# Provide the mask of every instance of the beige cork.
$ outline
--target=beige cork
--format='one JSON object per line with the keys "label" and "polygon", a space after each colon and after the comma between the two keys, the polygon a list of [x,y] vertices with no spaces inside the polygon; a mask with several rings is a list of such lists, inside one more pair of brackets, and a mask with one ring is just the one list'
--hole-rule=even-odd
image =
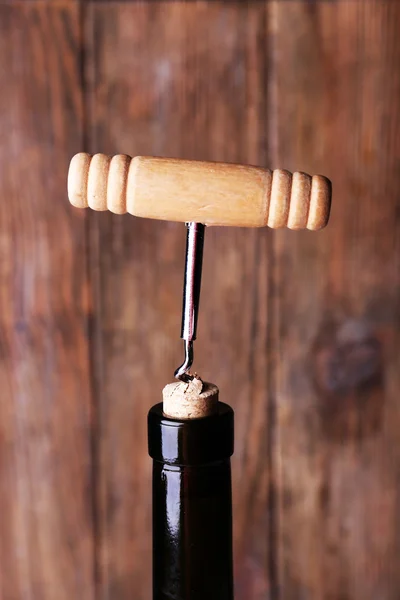
{"label": "beige cork", "polygon": [[179,382],[171,383],[165,386],[163,390],[163,411],[166,416],[179,419],[191,419],[202,418],[214,414],[218,408],[218,399],[219,391],[217,386],[211,383],[203,382],[200,378],[196,377],[189,383]]}

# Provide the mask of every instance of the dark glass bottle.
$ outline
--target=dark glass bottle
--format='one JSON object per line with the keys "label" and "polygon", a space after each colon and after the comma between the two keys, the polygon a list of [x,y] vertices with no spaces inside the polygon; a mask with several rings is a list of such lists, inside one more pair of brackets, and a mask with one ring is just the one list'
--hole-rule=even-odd
{"label": "dark glass bottle", "polygon": [[149,454],[153,459],[153,600],[233,600],[232,531],[232,513],[230,456],[233,452],[233,410],[227,405],[220,402],[217,414],[199,419],[187,420],[177,420],[164,416],[161,403],[151,409],[148,416]]}

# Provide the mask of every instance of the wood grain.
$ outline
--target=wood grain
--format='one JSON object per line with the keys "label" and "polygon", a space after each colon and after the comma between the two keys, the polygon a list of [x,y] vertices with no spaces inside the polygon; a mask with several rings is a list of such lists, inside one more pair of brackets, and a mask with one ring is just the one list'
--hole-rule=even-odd
{"label": "wood grain", "polygon": [[278,169],[273,171],[253,166],[219,162],[186,160],[181,158],[170,158],[118,155],[110,156],[99,153],[92,155],[80,151],[71,160],[68,175],[68,196],[72,205],[81,208],[89,207],[97,211],[109,210],[118,214],[128,213],[137,217],[180,222],[195,222],[210,226],[260,227],[277,225],[294,229],[318,230],[326,226],[329,218],[331,199],[331,182],[322,175],[311,176],[300,172],[291,173]]}
{"label": "wood grain", "polygon": [[269,5],[270,45],[273,72],[271,84],[271,148],[276,165],[285,159],[289,169],[322,170],[333,180],[335,192],[331,222],[325,233],[312,236],[279,232],[274,239],[275,262],[274,281],[276,286],[274,343],[278,351],[276,386],[277,425],[274,463],[279,485],[279,546],[277,550],[280,584],[279,598],[287,600],[396,600],[400,589],[398,508],[400,496],[398,473],[400,465],[398,391],[400,380],[399,345],[399,251],[400,123],[399,116],[400,76],[399,4],[391,2],[340,2],[336,4],[275,3]]}
{"label": "wood grain", "polygon": [[[236,447],[233,463],[236,599],[245,600],[399,600],[400,583],[398,398],[400,331],[399,305],[400,73],[400,6],[395,2],[94,2],[32,0],[0,3],[0,109],[3,137],[0,153],[0,600],[149,599],[151,574],[151,461],[147,455],[146,414],[184,356],[179,336],[185,229],[179,224],[76,211],[68,205],[64,188],[69,158],[89,140],[87,151],[165,156],[244,163],[326,174],[335,183],[332,220],[327,230],[318,234],[223,228],[207,229],[198,338],[195,344],[195,370],[219,386],[221,400],[233,403],[236,413]],[[273,206],[275,223],[288,216]],[[86,106],[83,110],[82,86],[86,85]]]}
{"label": "wood grain", "polygon": [[93,571],[94,545],[91,488],[91,418],[87,328],[89,307],[85,258],[85,216],[66,204],[65,177],[69,157],[82,142],[82,100],[80,80],[80,32],[78,7],[23,3],[0,5],[0,107],[2,134],[0,150],[0,390],[0,599],[5,600],[65,600],[73,598],[94,599]]}
{"label": "wood grain", "polygon": [[[90,5],[89,64],[91,133],[89,151],[135,155],[180,156],[190,159],[267,164],[265,153],[265,106],[264,85],[266,58],[263,43],[265,32],[264,5],[167,2],[120,5]],[[96,377],[100,407],[98,513],[100,517],[100,596],[104,599],[148,600],[150,593],[151,557],[150,519],[151,463],[147,456],[145,415],[151,405],[161,400],[161,391],[183,359],[183,347],[179,338],[185,231],[182,225],[98,213],[90,216],[96,253],[92,257],[92,269],[97,281],[96,337],[93,349],[97,356]],[[268,592],[268,479],[268,413],[266,407],[268,364],[266,323],[268,311],[268,262],[270,238],[267,232],[227,228],[206,232],[203,288],[194,368],[206,379],[218,383],[221,400],[233,401],[236,412],[236,452],[233,465],[235,517],[236,586],[238,599],[262,600]]]}

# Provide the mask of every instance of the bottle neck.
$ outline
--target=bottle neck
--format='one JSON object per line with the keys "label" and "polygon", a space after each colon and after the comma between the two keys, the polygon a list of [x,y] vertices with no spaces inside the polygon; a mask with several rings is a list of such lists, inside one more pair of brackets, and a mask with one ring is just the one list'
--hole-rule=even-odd
{"label": "bottle neck", "polygon": [[233,410],[221,402],[217,415],[201,419],[178,421],[166,418],[162,412],[162,405],[158,405],[149,412],[149,450],[153,460],[153,600],[233,600],[232,533],[232,504],[230,456],[233,450]]}

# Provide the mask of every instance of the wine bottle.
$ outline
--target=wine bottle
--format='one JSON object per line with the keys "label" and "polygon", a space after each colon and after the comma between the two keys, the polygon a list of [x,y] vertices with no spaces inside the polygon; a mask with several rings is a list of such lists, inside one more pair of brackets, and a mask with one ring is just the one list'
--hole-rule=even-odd
{"label": "wine bottle", "polygon": [[149,453],[153,460],[153,600],[233,600],[232,519],[231,471],[230,458],[233,452],[233,410],[226,404],[219,402],[216,413],[202,418],[178,420],[164,415],[162,402],[151,408],[148,417],[148,431]]}

